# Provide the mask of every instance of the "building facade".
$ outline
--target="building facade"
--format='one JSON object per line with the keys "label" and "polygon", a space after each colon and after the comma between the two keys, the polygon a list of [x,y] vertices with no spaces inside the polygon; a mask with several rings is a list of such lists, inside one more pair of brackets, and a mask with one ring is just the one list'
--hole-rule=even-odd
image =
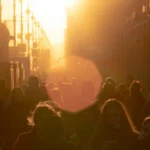
{"label": "building facade", "polygon": [[[149,61],[150,57],[150,13],[150,0],[140,0],[136,1],[134,0],[130,1],[125,1],[122,3],[118,0],[114,0],[113,2],[107,3],[101,1],[99,2],[95,0],[90,2],[91,1],[84,2],[84,5],[82,5],[78,11],[79,15],[74,14],[75,18],[69,11],[68,20],[68,46],[66,51],[68,51],[72,54],[73,53],[80,56],[88,57],[88,54],[94,58],[92,58],[97,64],[101,70],[101,73],[105,76],[113,76],[121,81],[129,74],[134,74],[135,78],[140,79],[146,86],[146,82],[150,80],[150,70],[149,72],[150,65]],[[92,56],[91,53],[95,53]],[[76,20],[73,19],[76,18]],[[92,52],[89,51],[92,50]]]}
{"label": "building facade", "polygon": [[68,28],[66,37],[68,42],[67,43],[67,52],[76,53],[78,53],[78,55],[87,55],[89,50],[89,52],[94,49],[97,51],[104,53],[112,47],[121,29],[125,22],[126,16],[126,12],[127,12],[129,8],[128,7],[133,4],[131,2],[127,4],[126,5],[127,2],[123,3],[119,0],[115,0],[112,2],[105,2],[104,0],[98,1],[100,0],[83,0],[78,3],[78,4],[75,9],[68,10],[67,22]]}

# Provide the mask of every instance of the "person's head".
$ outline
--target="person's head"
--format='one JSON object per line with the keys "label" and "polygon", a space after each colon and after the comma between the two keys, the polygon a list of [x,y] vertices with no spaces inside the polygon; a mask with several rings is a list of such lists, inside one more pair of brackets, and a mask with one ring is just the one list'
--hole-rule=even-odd
{"label": "person's head", "polygon": [[38,77],[34,76],[30,76],[28,80],[28,84],[30,88],[38,88],[39,86],[39,81]]}
{"label": "person's head", "polygon": [[114,87],[115,89],[116,83],[115,79],[111,77],[108,77],[106,78],[104,83],[111,83]]}
{"label": "person's head", "polygon": [[0,79],[0,86],[1,90],[2,88],[6,88],[6,83],[4,79]]}
{"label": "person's head", "polygon": [[142,133],[141,134],[143,135],[141,136],[145,138],[150,137],[150,117],[149,117],[145,118],[145,119],[142,125]]}
{"label": "person's head", "polygon": [[130,87],[130,93],[132,94],[136,94],[140,93],[142,88],[141,85],[140,81],[133,81],[133,82]]}
{"label": "person's head", "polygon": [[18,104],[22,102],[24,97],[24,91],[20,88],[16,88],[14,89],[13,90],[11,95],[12,99],[12,103],[14,104]]}
{"label": "person's head", "polygon": [[118,129],[121,128],[127,130],[134,131],[134,127],[128,114],[127,111],[122,103],[115,99],[109,99],[111,100],[106,101],[103,106],[101,112],[102,117],[101,117],[103,125],[106,127]]}
{"label": "person's head", "polygon": [[108,94],[111,94],[115,92],[115,88],[111,82],[107,82],[106,84],[105,82],[102,88],[102,91]]}
{"label": "person's head", "polygon": [[49,144],[49,142],[51,142],[53,143],[60,139],[64,137],[64,124],[62,119],[60,113],[56,112],[52,106],[49,103],[45,102],[40,102],[36,107],[34,111],[32,113],[31,117],[28,118],[29,125],[32,126],[37,135],[39,139],[47,144]]}

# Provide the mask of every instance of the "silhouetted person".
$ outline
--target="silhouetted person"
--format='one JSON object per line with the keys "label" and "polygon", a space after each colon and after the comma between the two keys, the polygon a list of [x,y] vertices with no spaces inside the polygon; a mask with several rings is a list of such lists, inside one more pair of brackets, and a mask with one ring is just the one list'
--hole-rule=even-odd
{"label": "silhouetted person", "polygon": [[120,101],[124,101],[123,100],[121,96],[116,90],[114,84],[111,83],[113,82],[108,82],[104,83],[104,84],[101,91],[98,96],[98,102],[97,100],[98,105],[102,106],[108,99],[113,99],[114,98]]}
{"label": "silhouetted person", "polygon": [[116,82],[115,79],[111,77],[108,77],[105,79],[105,83],[111,83],[115,89],[116,86]]}
{"label": "silhouetted person", "polygon": [[148,100],[145,104],[143,108],[141,117],[141,121],[144,121],[145,118],[149,116],[150,116],[150,100]]}
{"label": "silhouetted person", "polygon": [[47,95],[48,98],[48,91],[47,87],[46,82],[42,82],[40,85],[41,93],[42,91],[43,95]]}
{"label": "silhouetted person", "polygon": [[7,107],[4,111],[2,115],[2,127],[3,135],[5,140],[5,144],[3,148],[5,150],[12,150],[13,145],[19,133],[24,132],[28,129],[28,127],[26,122],[27,112],[25,105],[25,99],[23,90],[19,88],[17,88],[12,91],[11,101],[11,105]]}
{"label": "silhouetted person", "polygon": [[121,95],[123,99],[123,102],[126,102],[128,100],[129,96],[129,91],[126,86],[126,84],[122,83],[123,84],[119,84],[118,89],[118,91]]}
{"label": "silhouetted person", "polygon": [[150,148],[150,117],[146,117],[148,118],[145,118],[144,122],[143,120],[142,128],[138,143],[137,142],[137,146],[136,150],[144,150],[142,149],[146,150],[149,150]]}
{"label": "silhouetted person", "polygon": [[78,124],[76,129],[76,133],[71,136],[70,140],[77,145],[80,149],[84,149],[86,150],[88,146],[88,144],[87,144],[91,136],[92,135],[95,128],[95,126],[97,123],[100,116],[100,112],[98,108],[97,110],[95,106],[89,106],[89,108],[85,108],[87,109],[81,111],[75,114],[78,116]]}
{"label": "silhouetted person", "polygon": [[1,79],[0,80],[0,97],[4,100],[3,104],[5,108],[6,107],[10,104],[11,99],[10,101],[11,98],[10,97],[11,93],[10,95],[11,92],[6,88],[6,84],[5,80]]}
{"label": "silhouetted person", "polygon": [[47,92],[45,92],[47,91],[43,92],[43,89],[40,88],[39,79],[35,76],[30,76],[28,80],[28,85],[29,87],[26,93],[26,97],[27,105],[29,106],[27,106],[29,110],[33,109],[40,101],[45,101],[49,100],[49,97]]}
{"label": "silhouetted person", "polygon": [[112,83],[111,82],[107,82],[106,84],[105,82],[102,88],[102,91],[100,92],[98,96],[98,101],[100,102],[98,102],[100,105],[101,107],[108,99],[113,98],[114,98],[115,89]]}
{"label": "silhouetted person", "polygon": [[108,100],[103,106],[101,112],[101,116],[99,122],[95,131],[91,139],[90,147],[90,150],[121,150],[133,150],[135,146],[137,138],[138,138],[138,133],[135,129],[129,115],[128,114],[125,108],[122,103],[114,99],[112,100]]}
{"label": "silhouetted person", "polygon": [[134,79],[132,75],[128,75],[127,78],[127,84],[126,82],[127,89],[130,89],[131,84],[133,83]]}
{"label": "silhouetted person", "polygon": [[30,132],[26,133],[20,134],[14,146],[14,150],[51,150],[49,149],[56,150],[73,150],[75,147],[71,144],[66,141],[64,136],[65,134],[64,128],[64,124],[60,114],[55,112],[55,111],[51,106],[46,103],[39,103],[36,107],[34,111],[32,113],[31,117],[28,118],[29,122],[29,123],[32,127],[32,129]]}
{"label": "silhouetted person", "polygon": [[146,101],[143,94],[142,95],[141,89],[142,89],[141,85],[139,81],[135,81],[131,84],[130,91],[130,95],[126,105],[128,109],[132,119],[133,119],[134,122],[137,127],[138,128],[139,128],[141,124],[140,120],[141,114],[142,116],[142,111],[146,102]]}

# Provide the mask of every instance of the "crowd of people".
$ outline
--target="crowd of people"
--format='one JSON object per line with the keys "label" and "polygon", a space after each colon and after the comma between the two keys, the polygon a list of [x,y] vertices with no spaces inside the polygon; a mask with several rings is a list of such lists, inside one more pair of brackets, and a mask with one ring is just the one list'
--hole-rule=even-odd
{"label": "crowd of people", "polygon": [[5,80],[0,79],[0,146],[1,150],[77,150],[143,150],[141,149],[148,150],[150,147],[150,101],[142,93],[142,89],[140,81],[135,80],[130,74],[125,82],[118,85],[114,79],[110,77],[105,79],[99,93],[95,93],[94,87],[94,83],[90,80],[83,81],[82,83],[78,84],[78,80],[74,78],[68,83],[66,79],[62,78],[59,82],[55,83],[51,82],[40,81],[38,77],[34,76],[29,77],[27,85],[23,85],[19,88],[15,88],[13,91],[9,91],[6,87]]}

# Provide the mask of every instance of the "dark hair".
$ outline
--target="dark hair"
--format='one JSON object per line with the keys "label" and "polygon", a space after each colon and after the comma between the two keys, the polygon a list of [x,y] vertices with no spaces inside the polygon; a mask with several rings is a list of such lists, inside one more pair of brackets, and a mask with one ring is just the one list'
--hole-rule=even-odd
{"label": "dark hair", "polygon": [[110,82],[106,82],[108,83],[104,83],[102,89],[104,92],[112,91],[114,88],[113,84]]}
{"label": "dark hair", "polygon": [[[12,90],[11,97],[12,103],[14,103],[17,97],[18,98],[23,98],[24,97],[24,93],[23,89],[19,88],[16,88]],[[22,101],[22,99],[19,100]]]}
{"label": "dark hair", "polygon": [[142,131],[144,126],[144,125],[149,122],[150,122],[150,116],[149,116],[145,118],[142,124]]}
{"label": "dark hair", "polygon": [[51,106],[49,102],[39,102],[39,104],[37,104],[36,109],[35,107],[34,111],[31,112],[31,117],[30,115],[27,119],[28,121],[28,125],[32,126],[33,128],[36,124],[36,122],[39,118],[40,119],[41,114],[49,112],[47,113],[51,114],[51,117],[56,117],[61,119],[61,115],[60,112],[58,112]]}
{"label": "dark hair", "polygon": [[143,122],[143,125],[147,123],[148,122],[150,122],[150,116],[149,116],[145,118]]}
{"label": "dark hair", "polygon": [[102,120],[104,116],[105,118],[105,112],[110,108],[114,106],[116,106],[120,111],[122,115],[122,121],[121,121],[125,128],[131,131],[132,132],[136,131],[135,126],[134,128],[133,122],[132,122],[130,117],[124,105],[119,101],[115,99],[111,99],[107,101],[106,101],[103,106],[101,110],[101,112],[102,118],[101,116]]}
{"label": "dark hair", "polygon": [[111,84],[115,87],[116,86],[116,82],[114,78],[110,77],[108,77],[105,79],[105,83],[109,83],[107,82],[113,83]]}
{"label": "dark hair", "polygon": [[23,89],[19,88],[16,88],[12,90],[12,96],[17,96],[18,94],[21,95],[19,94],[24,95],[24,93]]}
{"label": "dark hair", "polygon": [[28,80],[28,84],[30,87],[35,86],[33,87],[38,87],[39,85],[39,81],[38,77],[34,76],[30,76]]}
{"label": "dark hair", "polygon": [[121,118],[122,119],[121,122],[123,126],[123,128],[124,129],[120,130],[128,134],[137,133],[138,133],[134,125],[133,124],[132,120],[131,120],[129,115],[126,109],[122,103],[115,99],[111,99],[107,101],[106,101],[103,106],[101,110],[101,115],[96,128],[94,133],[93,134],[91,138],[90,148],[92,148],[95,144],[95,142],[98,138],[100,143],[102,138],[103,138],[103,134],[102,132],[104,131],[105,125],[104,119],[105,117],[105,112],[110,108],[114,106],[115,106],[120,110],[122,115]]}
{"label": "dark hair", "polygon": [[119,83],[118,89],[121,90],[126,90],[127,88],[125,83],[121,83],[120,85]]}
{"label": "dark hair", "polygon": [[142,127],[139,139],[140,139],[140,140],[144,138],[144,134],[143,136],[144,132],[144,126],[146,123],[150,123],[150,116],[149,116],[145,118],[142,124]]}
{"label": "dark hair", "polygon": [[133,82],[130,87],[130,91],[131,93],[136,92],[140,92],[142,87],[141,88],[141,84],[140,81],[133,81]]}
{"label": "dark hair", "polygon": [[107,101],[106,101],[101,109],[101,112],[100,123],[98,127],[100,129],[96,129],[99,130],[101,133],[104,127],[104,120],[106,111],[110,108],[114,106],[116,106],[120,111],[122,115],[121,118],[121,122],[122,126],[125,126],[122,128],[127,129],[125,130],[131,132],[129,133],[133,132],[137,132],[137,131],[127,111],[123,104],[119,101],[115,99],[111,99]]}

